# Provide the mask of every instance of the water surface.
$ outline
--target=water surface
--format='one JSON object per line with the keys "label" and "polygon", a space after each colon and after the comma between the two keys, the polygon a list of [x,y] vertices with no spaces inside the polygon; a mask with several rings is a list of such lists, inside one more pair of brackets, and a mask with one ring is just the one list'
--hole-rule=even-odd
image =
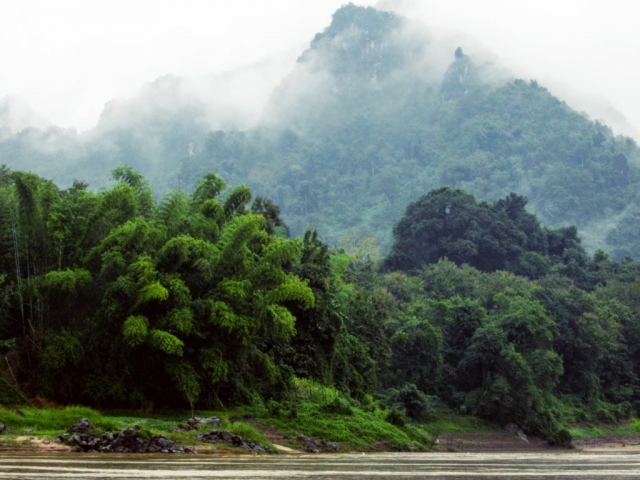
{"label": "water surface", "polygon": [[23,479],[196,479],[249,479],[290,478],[335,479],[339,480],[377,478],[408,479],[424,478],[507,479],[640,479],[640,451],[606,452],[474,453],[438,453],[406,454],[399,453],[369,454],[250,456],[233,456],[211,455],[182,456],[57,454],[46,455],[3,454],[0,458],[0,478]]}

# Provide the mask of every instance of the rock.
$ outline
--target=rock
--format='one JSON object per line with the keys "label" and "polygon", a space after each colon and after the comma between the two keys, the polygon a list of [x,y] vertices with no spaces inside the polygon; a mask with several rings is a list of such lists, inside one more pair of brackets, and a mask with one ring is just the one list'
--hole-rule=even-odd
{"label": "rock", "polygon": [[245,443],[241,436],[230,433],[232,432],[213,430],[208,433],[198,434],[195,438],[204,442],[211,443],[224,442],[234,447],[239,447],[246,451],[256,453],[276,453],[271,449],[263,446],[255,442],[251,442]]}
{"label": "rock", "polygon": [[[117,432],[101,434],[99,438],[91,434],[90,422],[83,420],[69,429],[69,431],[58,436],[55,442],[64,443],[70,446],[75,447],[76,451],[91,452],[141,453],[154,453],[158,452],[173,453],[181,453],[182,449],[178,448],[174,442],[161,435],[156,435],[151,440],[139,434],[144,431],[140,426],[136,425],[131,429],[127,428]],[[88,433],[81,433],[84,429]]]}
{"label": "rock", "polygon": [[186,430],[199,429],[202,425],[217,426],[223,422],[218,418],[213,416],[207,418],[197,417],[193,417],[188,419],[186,424],[178,424],[178,429]]}
{"label": "rock", "polygon": [[89,419],[83,418],[77,423],[66,431],[69,433],[79,432],[82,433],[87,433],[92,427]]}
{"label": "rock", "polygon": [[323,451],[337,451],[338,448],[336,444],[323,440],[319,442],[312,438],[299,433],[296,438],[303,446],[304,451],[310,453],[319,453]]}
{"label": "rock", "polygon": [[51,443],[51,442],[47,440],[45,440],[41,442],[43,443],[41,444],[48,445]]}
{"label": "rock", "polygon": [[162,449],[166,449],[170,448],[175,444],[164,437],[161,436],[155,440],[155,443],[161,447]]}
{"label": "rock", "polygon": [[529,442],[526,436],[520,427],[514,423],[510,423],[505,426],[505,430],[512,433],[517,437],[522,440],[528,443],[530,443]]}
{"label": "rock", "polygon": [[5,424],[1,422],[0,423],[0,434],[4,432],[6,428]]}
{"label": "rock", "polygon": [[215,426],[221,425],[222,421],[218,418],[214,416],[203,419],[203,423],[204,423],[208,425],[217,425]]}
{"label": "rock", "polygon": [[329,442],[323,439],[320,443],[322,447],[326,450],[335,451],[337,451],[338,448],[336,444],[334,443]]}

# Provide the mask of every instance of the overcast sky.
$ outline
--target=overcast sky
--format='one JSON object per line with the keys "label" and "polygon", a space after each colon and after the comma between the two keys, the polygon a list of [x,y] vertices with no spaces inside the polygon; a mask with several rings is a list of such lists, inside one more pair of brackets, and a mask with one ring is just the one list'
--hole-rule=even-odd
{"label": "overcast sky", "polygon": [[[54,0],[0,0],[0,97],[11,94],[19,95],[37,111],[57,125],[85,130],[94,126],[105,103],[112,98],[132,96],[145,83],[165,74],[196,76],[225,71],[275,56],[293,61],[315,35],[329,24],[332,13],[345,2],[341,0]],[[577,108],[586,110],[594,117],[610,120],[614,109],[626,118],[628,125],[620,120],[613,128],[626,134],[640,132],[640,3],[633,0],[405,0],[384,0],[383,5],[420,20],[432,31],[459,31],[478,41],[463,45],[465,52],[472,53],[482,45],[493,52],[499,62],[523,78],[534,78]],[[379,0],[362,0],[354,4],[375,6]]]}

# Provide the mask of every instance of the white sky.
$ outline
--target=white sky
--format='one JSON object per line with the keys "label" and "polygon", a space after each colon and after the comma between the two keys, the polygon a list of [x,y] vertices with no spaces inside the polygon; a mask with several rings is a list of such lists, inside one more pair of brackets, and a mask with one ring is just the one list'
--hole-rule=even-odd
{"label": "white sky", "polygon": [[[0,0],[0,98],[11,93],[21,96],[37,111],[58,125],[83,130],[94,126],[105,103],[112,98],[133,95],[145,83],[165,74],[197,76],[229,70],[237,66],[262,60],[273,55],[288,55],[293,62],[316,34],[328,25],[332,14],[345,1],[337,0]],[[403,13],[420,19],[428,28],[458,30],[475,39],[493,52],[499,61],[524,78],[534,78],[570,103],[598,118],[605,118],[607,103],[623,114],[636,132],[640,131],[640,1],[630,0],[386,0],[385,5],[394,4]],[[378,0],[362,0],[353,3],[374,6]],[[473,53],[475,45],[462,45],[466,53]],[[630,129],[616,128],[620,132],[631,133]]]}

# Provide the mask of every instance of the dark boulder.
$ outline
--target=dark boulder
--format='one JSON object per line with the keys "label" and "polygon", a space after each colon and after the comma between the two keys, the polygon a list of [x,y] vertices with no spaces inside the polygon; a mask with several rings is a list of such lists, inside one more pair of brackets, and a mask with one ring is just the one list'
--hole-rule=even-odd
{"label": "dark boulder", "polygon": [[73,447],[76,451],[85,452],[146,453],[196,453],[191,449],[178,447],[176,443],[161,435],[150,436],[149,432],[136,425],[133,429],[126,428],[120,431],[111,433],[105,433],[98,436],[92,434],[93,429],[88,419],[83,419],[66,432],[58,436],[56,441]]}

